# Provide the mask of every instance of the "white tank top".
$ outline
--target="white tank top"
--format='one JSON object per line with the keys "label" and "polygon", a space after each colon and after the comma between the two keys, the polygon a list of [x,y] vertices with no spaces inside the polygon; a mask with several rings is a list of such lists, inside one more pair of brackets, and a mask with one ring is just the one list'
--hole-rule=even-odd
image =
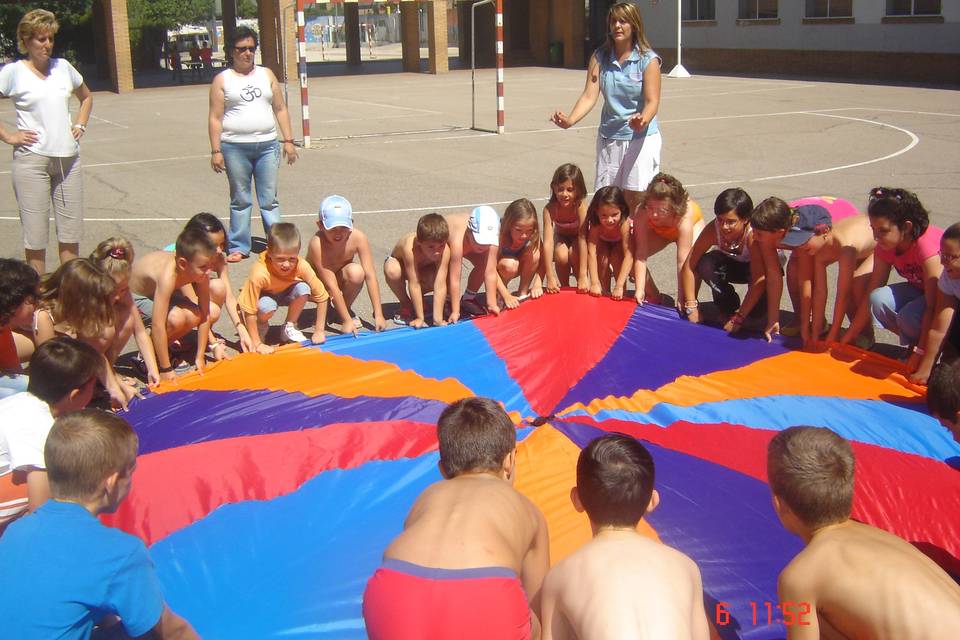
{"label": "white tank top", "polygon": [[264,142],[276,139],[276,123],[272,105],[273,96],[268,75],[263,67],[256,65],[251,73],[243,75],[229,69],[222,71],[225,102],[221,140],[225,142],[242,143]]}

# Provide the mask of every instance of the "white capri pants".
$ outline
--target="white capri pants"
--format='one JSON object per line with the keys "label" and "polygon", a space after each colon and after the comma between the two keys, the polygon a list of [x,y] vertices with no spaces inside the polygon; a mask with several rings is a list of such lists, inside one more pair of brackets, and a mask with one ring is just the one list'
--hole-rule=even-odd
{"label": "white capri pants", "polygon": [[607,139],[598,135],[596,146],[596,171],[595,190],[606,186],[613,185],[625,190],[636,191],[644,191],[654,176],[660,172],[660,159],[662,140],[659,132],[630,140]]}
{"label": "white capri pants", "polygon": [[15,147],[13,157],[12,176],[22,227],[24,247],[29,250],[43,250],[47,248],[49,236],[49,217],[52,200],[58,241],[63,244],[80,243],[82,236],[83,214],[83,197],[82,168],[79,156],[65,157],[50,157],[36,154],[23,147]]}

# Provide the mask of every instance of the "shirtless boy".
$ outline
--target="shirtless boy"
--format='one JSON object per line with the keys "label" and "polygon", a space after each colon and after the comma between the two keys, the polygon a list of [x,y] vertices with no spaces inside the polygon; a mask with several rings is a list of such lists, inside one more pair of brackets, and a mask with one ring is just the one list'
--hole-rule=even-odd
{"label": "shirtless boy", "polygon": [[542,603],[544,640],[583,638],[592,640],[687,639],[706,640],[709,636],[699,569],[689,557],[636,531],[640,519],[657,506],[660,497],[654,487],[654,464],[649,452],[636,439],[620,434],[609,434],[593,440],[581,453],[577,465],[577,486],[571,490],[571,498],[577,511],[588,513],[594,538],[552,569],[544,582]]}
{"label": "shirtless boy", "polygon": [[486,311],[499,316],[500,310],[497,298],[497,268],[499,245],[500,218],[494,209],[486,205],[477,207],[469,214],[455,214],[446,217],[449,228],[448,246],[450,250],[449,287],[451,303],[451,314],[448,319],[451,324],[457,322],[461,314],[460,282],[464,258],[474,266],[467,280],[467,287],[463,297],[467,312],[477,315],[483,313],[478,294],[480,287],[484,286],[486,297]]}
{"label": "shirtless boy", "polygon": [[550,564],[546,521],[535,505],[513,488],[516,456],[516,430],[504,410],[492,400],[473,397],[456,402],[444,409],[437,424],[442,480],[426,489],[414,504],[404,524],[404,530],[385,550],[383,563],[367,584],[363,605],[367,633],[372,640],[388,639],[456,638],[460,640],[506,640],[530,638],[539,610],[540,586]]}
{"label": "shirtless boy", "polygon": [[[386,322],[383,315],[380,294],[371,251],[367,235],[353,226],[352,207],[348,200],[338,195],[331,195],[324,199],[320,208],[320,218],[317,222],[318,231],[311,239],[308,247],[307,260],[324,284],[331,298],[331,302],[341,318],[341,326],[344,334],[359,334],[360,327],[352,313],[352,305],[365,283],[374,313],[374,325],[377,332],[386,329]],[[359,263],[354,261],[359,256]]]}
{"label": "shirtless boy", "polygon": [[849,442],[828,429],[804,426],[788,428],[774,436],[768,447],[767,467],[774,507],[783,526],[803,540],[806,546],[779,575],[778,591],[785,618],[791,610],[797,623],[786,627],[789,640],[828,638],[869,638],[877,640],[947,640],[955,637],[960,626],[960,588],[939,566],[912,545],[890,533],[850,519],[854,482],[854,456]]}
{"label": "shirtless boy", "polygon": [[396,296],[400,304],[400,311],[393,321],[399,324],[407,324],[415,329],[426,326],[424,302],[426,293],[433,292],[433,323],[439,326],[446,325],[443,314],[446,292],[446,285],[451,251],[447,244],[449,232],[446,220],[436,212],[420,217],[416,232],[407,234],[400,239],[384,263],[384,274],[386,282]]}
{"label": "shirtless boy", "polygon": [[[220,312],[219,304],[211,304],[209,273],[218,249],[210,237],[203,229],[192,227],[184,230],[177,238],[174,254],[163,250],[149,253],[134,262],[130,278],[130,287],[136,305],[145,322],[152,323],[151,333],[161,380],[169,380],[175,378],[174,369],[170,361],[169,344],[185,335],[194,328],[198,329],[197,349],[194,361],[198,371],[203,371],[211,326],[216,323]],[[198,302],[194,303],[178,291],[188,283],[194,289]]]}

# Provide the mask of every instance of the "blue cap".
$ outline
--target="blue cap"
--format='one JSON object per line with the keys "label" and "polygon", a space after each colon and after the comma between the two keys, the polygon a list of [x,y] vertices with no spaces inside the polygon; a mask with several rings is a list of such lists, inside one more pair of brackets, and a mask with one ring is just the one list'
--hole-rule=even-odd
{"label": "blue cap", "polygon": [[320,209],[320,215],[322,223],[325,229],[329,230],[338,227],[344,227],[349,229],[353,229],[352,213],[352,207],[348,200],[341,196],[337,195],[332,195],[325,198],[322,203]]}

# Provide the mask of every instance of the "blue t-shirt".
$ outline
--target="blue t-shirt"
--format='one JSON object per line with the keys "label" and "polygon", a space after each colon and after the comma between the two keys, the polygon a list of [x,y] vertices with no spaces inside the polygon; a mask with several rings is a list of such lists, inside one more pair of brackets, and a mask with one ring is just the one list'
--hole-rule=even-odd
{"label": "blue t-shirt", "polygon": [[628,126],[628,118],[643,110],[645,103],[643,93],[643,73],[653,60],[660,60],[659,56],[652,50],[641,53],[639,48],[635,48],[628,59],[621,65],[613,51],[605,56],[602,49],[595,54],[600,68],[600,89],[605,101],[600,119],[599,135],[606,139],[628,140],[659,132],[656,115],[651,121],[644,132],[635,132]]}
{"label": "blue t-shirt", "polygon": [[89,638],[95,623],[111,613],[120,617],[128,634],[135,637],[145,634],[158,623],[164,608],[164,602],[152,562],[143,543],[133,536],[103,525],[80,504],[50,500],[33,513],[11,524],[0,539],[0,563],[3,578],[0,583],[0,636],[21,639],[75,640]]}

